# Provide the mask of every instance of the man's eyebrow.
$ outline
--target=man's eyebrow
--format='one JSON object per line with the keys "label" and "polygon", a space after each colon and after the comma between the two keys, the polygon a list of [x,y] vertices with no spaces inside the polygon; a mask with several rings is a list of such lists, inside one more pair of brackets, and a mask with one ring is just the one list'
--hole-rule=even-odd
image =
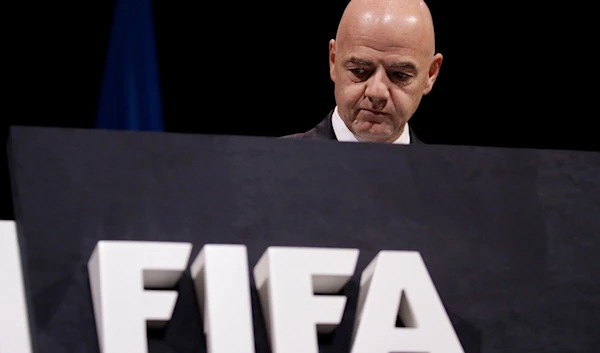
{"label": "man's eyebrow", "polygon": [[405,61],[403,62],[395,62],[391,64],[390,63],[390,68],[399,69],[406,69],[414,71],[417,71],[417,68],[415,64],[411,62],[407,62]]}
{"label": "man's eyebrow", "polygon": [[369,61],[361,59],[354,57],[352,57],[345,61],[345,65],[352,64],[362,66],[373,66],[373,63]]}

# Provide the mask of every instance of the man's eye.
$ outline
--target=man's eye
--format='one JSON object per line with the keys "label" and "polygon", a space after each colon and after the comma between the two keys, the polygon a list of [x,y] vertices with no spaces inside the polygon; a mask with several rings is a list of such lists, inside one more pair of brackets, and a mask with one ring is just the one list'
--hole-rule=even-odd
{"label": "man's eye", "polygon": [[405,73],[401,72],[394,72],[393,74],[395,79],[405,80],[411,77],[411,76]]}
{"label": "man's eye", "polygon": [[350,69],[350,70],[354,75],[359,76],[363,75],[365,74],[365,70],[361,68],[352,68],[354,69]]}

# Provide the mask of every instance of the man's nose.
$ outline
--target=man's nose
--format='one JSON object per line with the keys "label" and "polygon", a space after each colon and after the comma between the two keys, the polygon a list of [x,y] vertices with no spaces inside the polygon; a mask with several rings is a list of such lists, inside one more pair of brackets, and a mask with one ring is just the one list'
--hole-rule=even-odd
{"label": "man's nose", "polygon": [[379,70],[371,76],[367,82],[367,86],[365,90],[365,95],[373,104],[380,105],[385,105],[389,97],[389,93],[388,86],[387,77],[384,72]]}

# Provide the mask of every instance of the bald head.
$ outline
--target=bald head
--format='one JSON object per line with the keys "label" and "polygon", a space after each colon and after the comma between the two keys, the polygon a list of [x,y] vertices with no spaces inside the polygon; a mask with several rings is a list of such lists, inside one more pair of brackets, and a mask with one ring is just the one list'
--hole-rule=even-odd
{"label": "bald head", "polygon": [[422,51],[428,55],[433,55],[435,51],[434,29],[431,14],[425,2],[420,0],[351,0],[347,6],[340,21],[335,41],[338,46],[346,44],[348,37],[364,36],[378,39],[380,47],[389,47],[404,46]]}

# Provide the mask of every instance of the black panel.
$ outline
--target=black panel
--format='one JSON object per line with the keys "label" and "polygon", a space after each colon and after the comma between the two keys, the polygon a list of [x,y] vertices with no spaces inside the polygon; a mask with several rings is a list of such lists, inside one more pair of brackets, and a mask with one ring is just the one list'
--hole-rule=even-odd
{"label": "black panel", "polygon": [[[268,245],[354,247],[361,249],[357,274],[343,292],[349,296],[347,312],[338,333],[322,341],[321,353],[348,352],[360,272],[380,249],[413,249],[421,252],[467,352],[596,352],[599,345],[600,269],[596,255],[600,250],[600,203],[600,153],[419,145],[409,146],[286,140],[267,138],[30,128],[13,128],[9,143],[17,222],[20,228],[36,330],[35,337],[41,352],[98,352],[86,264],[98,239],[121,239],[187,241],[194,243],[193,259],[204,243],[246,243],[252,268]],[[180,298],[172,321],[164,332],[150,332],[150,352],[205,352],[201,323],[188,273],[179,286]],[[253,297],[257,352],[267,352],[267,341],[256,295]]]}

